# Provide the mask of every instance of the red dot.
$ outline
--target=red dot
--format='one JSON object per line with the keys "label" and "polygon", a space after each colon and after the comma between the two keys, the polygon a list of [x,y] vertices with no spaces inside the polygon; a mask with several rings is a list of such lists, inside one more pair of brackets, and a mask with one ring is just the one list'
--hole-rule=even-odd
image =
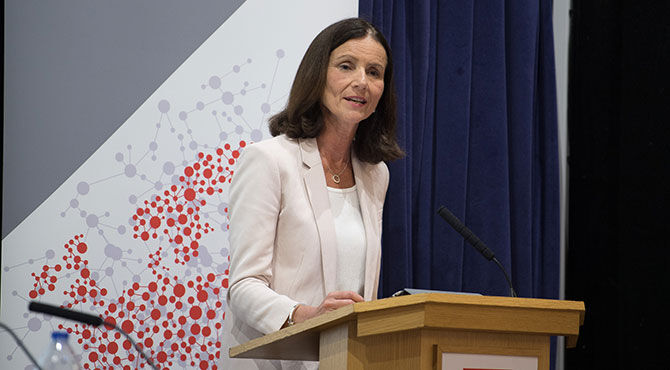
{"label": "red dot", "polygon": [[197,324],[192,324],[190,330],[193,335],[198,335],[200,332],[200,326]]}
{"label": "red dot", "polygon": [[173,292],[176,296],[180,297],[184,296],[185,292],[185,288],[182,284],[178,284],[174,286]]}
{"label": "red dot", "polygon": [[146,338],[144,342],[146,348],[147,347],[152,347],[153,345],[153,340],[149,337],[147,338]]}
{"label": "red dot", "polygon": [[208,310],[207,315],[208,319],[213,320],[216,316],[216,311],[212,310]]}
{"label": "red dot", "polygon": [[129,333],[133,332],[134,328],[134,324],[129,320],[127,320],[123,322],[121,327],[125,332]]}
{"label": "red dot", "polygon": [[150,220],[150,224],[152,228],[156,229],[160,227],[161,221],[161,219],[157,216],[153,216]]}
{"label": "red dot", "polygon": [[211,169],[208,168],[203,171],[203,175],[204,177],[209,179],[210,178],[211,178],[213,173],[212,173]]}
{"label": "red dot", "polygon": [[178,222],[183,225],[184,223],[185,225],[188,221],[188,219],[186,215],[184,214],[180,214],[178,217]]}
{"label": "red dot", "polygon": [[166,296],[164,295],[160,295],[158,299],[158,303],[163,306],[165,306],[166,305],[168,300]]}
{"label": "red dot", "polygon": [[199,365],[200,369],[204,370],[208,368],[208,362],[204,360],[200,361]]}
{"label": "red dot", "polygon": [[97,352],[90,352],[88,357],[91,362],[97,362],[98,358],[99,357]]}
{"label": "red dot", "polygon": [[189,201],[193,201],[195,198],[196,194],[194,189],[190,188],[189,188],[185,190],[184,195],[185,199]]}
{"label": "red dot", "polygon": [[166,361],[167,361],[167,353],[163,351],[161,351],[156,355],[156,360],[157,358],[158,362],[163,363]]}
{"label": "red dot", "polygon": [[161,316],[161,312],[157,309],[153,309],[151,313],[151,317],[155,320],[158,320]]}
{"label": "red dot", "polygon": [[184,169],[184,173],[187,177],[191,177],[194,173],[194,171],[192,167],[189,166]]}
{"label": "red dot", "polygon": [[114,342],[110,342],[107,348],[109,353],[111,354],[115,354],[118,350],[118,345]]}
{"label": "red dot", "polygon": [[200,302],[204,302],[207,301],[208,297],[208,293],[204,290],[200,290],[197,294],[197,298]]}
{"label": "red dot", "polygon": [[150,282],[148,286],[148,289],[152,292],[156,292],[157,290],[157,284],[154,282]]}
{"label": "red dot", "polygon": [[190,310],[190,316],[195,320],[199,319],[202,315],[202,309],[198,306],[192,306]]}
{"label": "red dot", "polygon": [[77,249],[79,253],[85,253],[87,250],[87,246],[86,244],[82,242],[77,245]]}
{"label": "red dot", "polygon": [[81,287],[80,285],[77,291],[77,295],[78,293],[81,297],[82,296],[86,295],[87,290],[85,286],[82,285]]}
{"label": "red dot", "polygon": [[81,273],[80,273],[82,277],[86,279],[87,278],[90,276],[90,270],[86,269],[85,267],[84,269],[82,269]]}
{"label": "red dot", "polygon": [[35,299],[38,295],[37,291],[33,290],[29,292],[29,295],[31,299]]}

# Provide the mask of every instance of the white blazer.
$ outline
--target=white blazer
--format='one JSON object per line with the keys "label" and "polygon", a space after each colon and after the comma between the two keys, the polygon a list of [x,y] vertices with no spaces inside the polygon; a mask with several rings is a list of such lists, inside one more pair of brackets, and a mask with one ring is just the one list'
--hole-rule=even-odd
{"label": "white blazer", "polygon": [[[229,348],[252,339],[280,329],[296,303],[318,306],[327,294],[335,290],[337,258],[337,242],[323,167],[315,139],[291,139],[281,135],[274,138],[251,145],[245,149],[234,173],[230,191],[229,217],[230,269],[221,364],[223,369],[244,369],[313,368],[315,363],[289,363],[282,361],[238,360],[228,358]],[[374,165],[360,161],[352,154],[352,164],[366,236],[366,252],[364,294],[365,301],[376,299],[379,281],[381,258],[381,229],[383,205],[389,181],[388,169],[383,162]]]}

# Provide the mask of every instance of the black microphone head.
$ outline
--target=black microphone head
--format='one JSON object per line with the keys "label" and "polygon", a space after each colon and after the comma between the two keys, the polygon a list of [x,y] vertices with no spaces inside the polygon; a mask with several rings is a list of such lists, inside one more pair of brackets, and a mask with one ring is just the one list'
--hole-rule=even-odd
{"label": "black microphone head", "polygon": [[31,301],[28,306],[28,309],[33,312],[37,312],[49,315],[80,322],[89,325],[98,326],[103,323],[103,319],[99,317],[81,312],[71,310],[48,304]]}
{"label": "black microphone head", "polygon": [[472,246],[484,256],[488,260],[490,261],[496,256],[483,242],[452,213],[444,206],[440,206],[437,212],[440,216]]}

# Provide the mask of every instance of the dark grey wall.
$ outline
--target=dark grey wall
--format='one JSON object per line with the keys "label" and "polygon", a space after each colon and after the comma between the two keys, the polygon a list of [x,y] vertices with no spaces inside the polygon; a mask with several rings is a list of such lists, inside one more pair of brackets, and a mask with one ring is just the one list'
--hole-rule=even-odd
{"label": "dark grey wall", "polygon": [[37,207],[89,157],[149,96],[178,66],[242,4],[245,0],[199,0],[195,2],[175,0],[126,0],[104,1],[78,0],[42,1],[32,0],[6,0],[5,4],[4,125],[2,215],[2,234],[3,238]]}

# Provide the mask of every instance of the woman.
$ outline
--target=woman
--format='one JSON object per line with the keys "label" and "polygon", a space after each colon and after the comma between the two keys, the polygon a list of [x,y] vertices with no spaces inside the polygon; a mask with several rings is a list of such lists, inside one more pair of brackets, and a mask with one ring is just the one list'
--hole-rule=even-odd
{"label": "woman", "polygon": [[286,109],[270,119],[270,131],[274,138],[248,147],[235,172],[230,192],[230,243],[231,249],[230,282],[224,344],[224,368],[299,368],[314,367],[316,363],[282,363],[278,361],[232,360],[225,358],[230,347],[349,304],[376,298],[380,270],[382,208],[388,184],[388,169],[382,161],[400,158],[403,154],[396,141],[395,132],[396,123],[391,54],[385,39],[373,25],[361,19],[348,19],[333,24],[321,32],[308,48],[296,74]]}

